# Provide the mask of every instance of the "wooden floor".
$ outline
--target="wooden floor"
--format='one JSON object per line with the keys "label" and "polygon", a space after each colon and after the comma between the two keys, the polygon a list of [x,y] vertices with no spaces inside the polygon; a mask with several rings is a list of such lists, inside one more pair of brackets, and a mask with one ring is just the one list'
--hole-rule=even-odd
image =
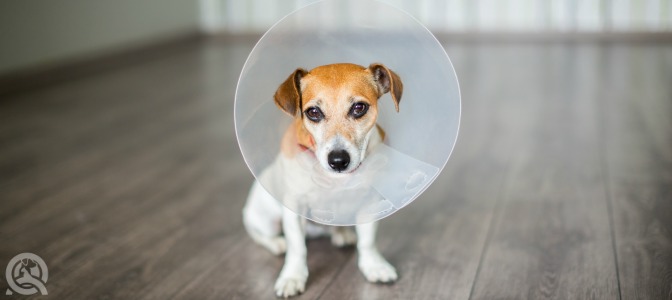
{"label": "wooden floor", "polygon": [[[635,44],[471,43],[445,45],[460,78],[463,100],[463,120],[459,139],[451,160],[433,186],[410,206],[382,221],[378,242],[382,253],[397,267],[401,279],[394,285],[367,284],[356,266],[356,250],[332,248],[328,240],[308,241],[310,275],[303,299],[672,299],[672,43]],[[252,178],[241,157],[235,140],[232,111],[236,81],[252,42],[200,41],[127,65],[3,96],[0,102],[0,266],[0,298],[8,287],[3,275],[6,262],[19,253],[31,252],[43,257],[49,268],[48,299],[273,299],[273,283],[284,261],[253,243],[242,228],[241,211]]]}

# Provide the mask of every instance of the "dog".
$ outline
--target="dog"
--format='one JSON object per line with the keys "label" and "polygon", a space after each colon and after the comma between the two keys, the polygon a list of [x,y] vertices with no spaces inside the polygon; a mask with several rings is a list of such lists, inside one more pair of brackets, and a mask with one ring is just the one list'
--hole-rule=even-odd
{"label": "dog", "polygon": [[[280,109],[294,118],[283,136],[277,158],[260,176],[260,180],[283,186],[284,190],[290,190],[297,194],[306,192],[305,179],[299,178],[293,170],[300,169],[297,165],[297,155],[306,152],[311,153],[325,172],[335,177],[351,176],[374,147],[383,142],[386,133],[376,123],[378,112],[378,101],[381,96],[389,92],[398,113],[403,89],[402,81],[397,74],[382,64],[375,63],[367,67],[346,63],[319,66],[309,71],[298,68],[279,86],[274,96],[275,103]],[[284,206],[264,189],[256,180],[252,186],[243,213],[244,226],[253,240],[277,255],[285,253],[284,265],[275,284],[276,296],[286,298],[304,292],[308,274],[305,238],[326,234],[330,235],[332,243],[338,246],[356,245],[358,252],[358,267],[368,281],[386,283],[396,281],[398,272],[378,251],[375,244],[377,222],[349,227],[330,227],[329,231],[301,217]]]}

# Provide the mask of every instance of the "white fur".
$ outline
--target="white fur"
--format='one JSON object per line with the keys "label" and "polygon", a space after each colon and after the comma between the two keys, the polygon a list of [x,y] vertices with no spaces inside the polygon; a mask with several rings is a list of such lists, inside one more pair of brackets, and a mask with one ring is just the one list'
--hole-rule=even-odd
{"label": "white fur", "polygon": [[[352,98],[348,89],[343,89],[336,98],[347,100],[337,102],[337,104],[332,106],[327,113],[332,115],[317,123],[311,122],[304,122],[305,127],[311,134],[315,141],[316,150],[315,154],[320,165],[326,170],[331,170],[328,161],[328,154],[335,150],[344,150],[349,154],[350,160],[348,167],[340,173],[349,173],[355,170],[360,165],[364,158],[371,134],[375,131],[378,136],[376,126],[369,129],[359,126],[352,127],[352,140],[348,139],[337,133],[328,134],[329,128],[340,122],[353,122],[350,117],[344,117],[345,113],[350,109],[353,101],[362,101],[358,98],[352,101],[346,101]],[[305,106],[309,107],[313,106],[327,109],[327,105],[318,99],[313,99],[307,102]]]}
{"label": "white fur", "polygon": [[[244,225],[253,240],[263,246],[276,255],[285,253],[285,263],[275,284],[275,292],[278,297],[288,297],[300,294],[305,290],[305,286],[308,276],[308,270],[306,262],[306,250],[305,237],[324,235],[331,232],[332,243],[338,246],[344,246],[352,244],[356,241],[359,254],[358,265],[367,280],[373,282],[390,282],[397,279],[396,269],[383,258],[375,247],[376,223],[356,225],[356,235],[350,227],[335,227],[328,231],[324,230],[288,209],[270,195],[258,182],[254,182],[243,210]],[[312,184],[306,181],[311,177],[305,174],[306,170],[297,159],[287,157],[280,153],[275,161],[262,173],[259,179],[265,183],[267,188],[277,195],[283,195],[285,203],[291,203],[293,197],[310,193],[305,189]],[[361,157],[376,145],[382,142],[375,126],[366,136],[369,147],[363,146]],[[345,173],[338,176],[350,176]]]}

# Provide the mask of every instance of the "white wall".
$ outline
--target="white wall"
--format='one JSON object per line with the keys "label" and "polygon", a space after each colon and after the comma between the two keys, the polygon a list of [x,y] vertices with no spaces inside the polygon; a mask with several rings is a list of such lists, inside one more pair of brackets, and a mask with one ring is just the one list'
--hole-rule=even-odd
{"label": "white wall", "polygon": [[[200,29],[207,32],[262,33],[288,13],[318,0],[0,0],[0,74],[93,54],[112,51],[134,45],[145,44],[162,38]],[[583,31],[672,31],[672,0],[382,0],[407,11],[436,33],[447,32],[503,31],[530,32],[562,31],[566,32]],[[343,9],[333,12],[324,12],[324,16],[331,22],[344,22],[349,14],[374,12],[360,12],[352,5],[356,0],[343,0]]]}
{"label": "white wall", "polygon": [[103,51],[107,52],[132,45],[144,44],[150,41],[172,36],[184,32],[197,30],[199,25],[198,2],[185,0],[114,0],[110,1],[98,0],[1,0],[0,5],[0,74],[23,68],[36,66],[61,60]]}
{"label": "white wall", "polygon": [[[550,31],[573,32],[628,31],[632,32],[649,31],[672,31],[672,0],[380,0],[409,12],[434,32],[490,31],[505,32],[539,32]],[[317,0],[200,0],[202,6],[219,7],[217,10],[204,9],[212,16],[206,26],[210,31],[247,32],[263,32],[285,15]],[[330,19],[347,20],[346,15],[354,12],[348,0],[341,0],[345,9],[329,13]]]}

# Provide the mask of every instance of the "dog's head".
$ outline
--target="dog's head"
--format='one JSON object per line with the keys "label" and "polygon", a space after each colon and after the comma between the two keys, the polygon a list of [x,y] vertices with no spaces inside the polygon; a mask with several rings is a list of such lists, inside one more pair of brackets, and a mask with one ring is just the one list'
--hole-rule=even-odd
{"label": "dog's head", "polygon": [[274,96],[275,103],[285,112],[301,120],[302,125],[312,137],[316,156],[321,166],[326,170],[337,173],[350,173],[358,167],[364,158],[369,139],[376,129],[377,109],[377,101],[383,94],[390,92],[396,109],[398,112],[403,89],[399,76],[381,64],[371,64],[368,68],[353,64],[333,64],[318,67],[309,71],[297,69],[279,87]]}

